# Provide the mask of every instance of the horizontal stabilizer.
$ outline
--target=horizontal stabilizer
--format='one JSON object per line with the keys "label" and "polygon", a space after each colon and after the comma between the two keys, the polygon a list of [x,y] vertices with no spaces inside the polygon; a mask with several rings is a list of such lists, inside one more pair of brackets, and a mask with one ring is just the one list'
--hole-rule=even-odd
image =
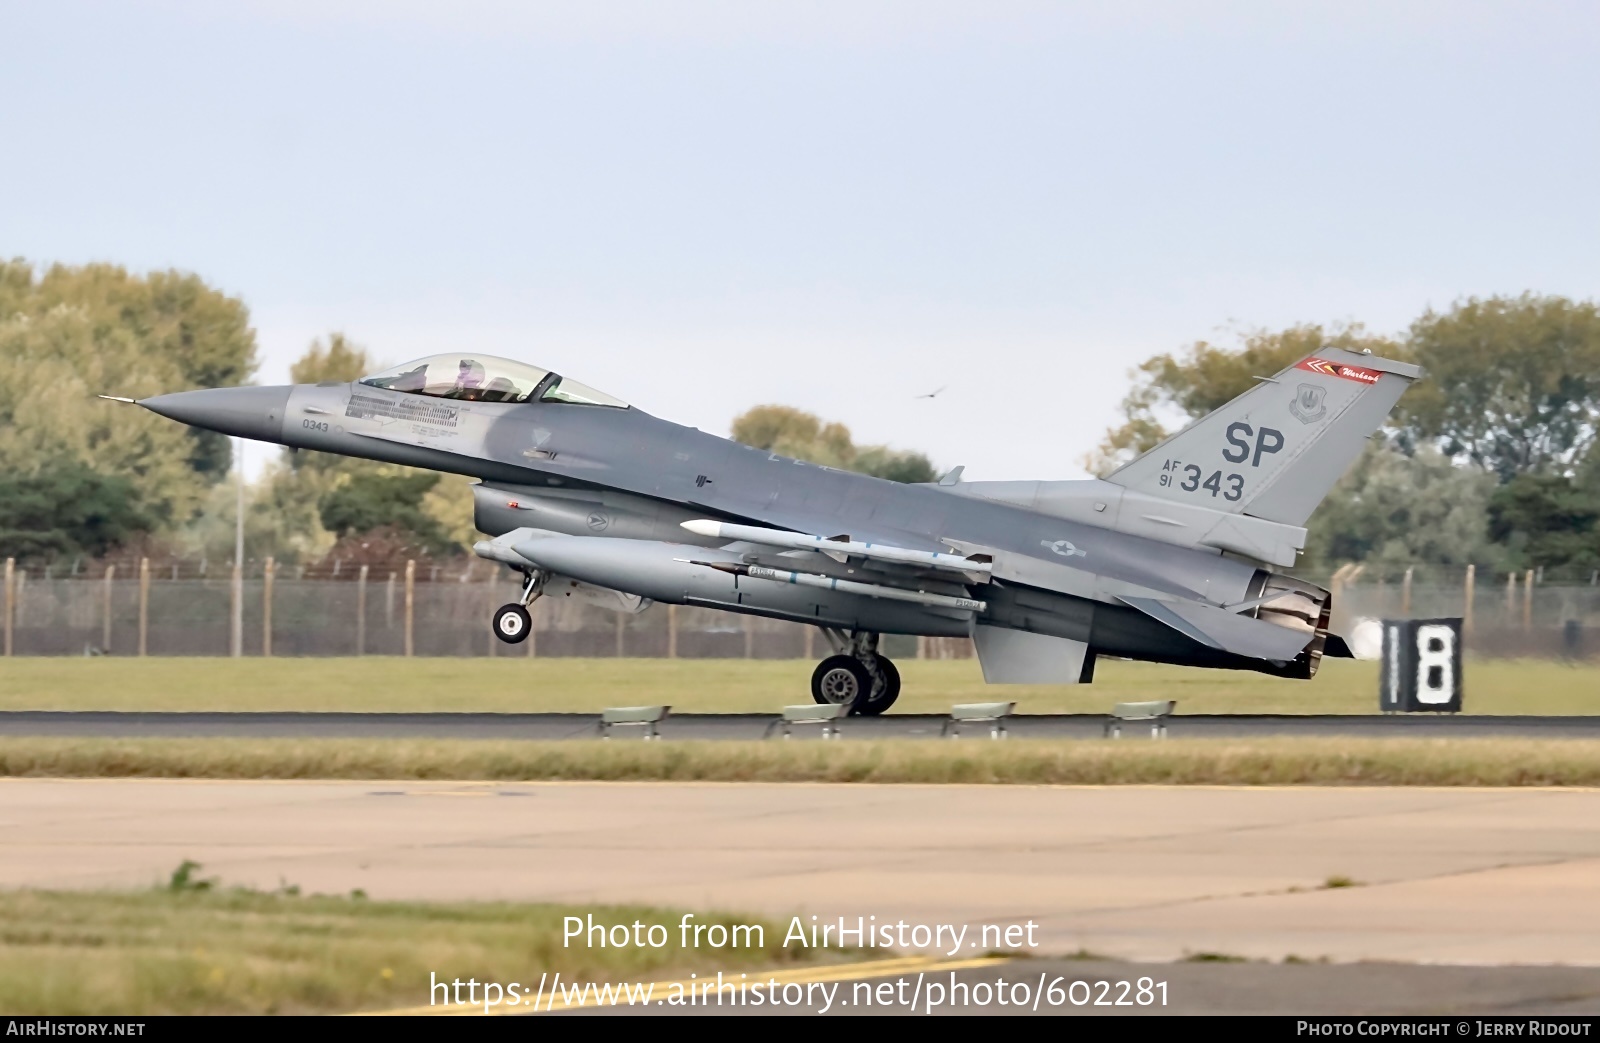
{"label": "horizontal stabilizer", "polygon": [[1295,659],[1312,638],[1310,633],[1282,627],[1218,608],[1191,602],[1123,596],[1119,600],[1197,642],[1208,647],[1257,659],[1285,662]]}

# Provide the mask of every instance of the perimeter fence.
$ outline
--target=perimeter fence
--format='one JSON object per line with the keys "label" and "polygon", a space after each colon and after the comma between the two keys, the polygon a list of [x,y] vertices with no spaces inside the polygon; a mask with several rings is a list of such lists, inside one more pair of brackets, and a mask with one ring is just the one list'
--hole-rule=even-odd
{"label": "perimeter fence", "polygon": [[[656,605],[631,616],[563,596],[542,597],[532,605],[533,632],[523,645],[505,646],[489,632],[490,613],[518,595],[516,576],[482,562],[446,565],[354,566],[316,571],[251,562],[239,570],[138,559],[66,570],[6,564],[2,612],[4,655],[228,656],[530,656],[817,659],[829,648],[813,626],[695,607]],[[1309,577],[1335,590],[1335,626],[1343,631],[1358,618],[1464,617],[1468,652],[1484,657],[1600,658],[1600,575],[1543,578],[1536,572],[1494,573],[1471,570],[1358,570],[1347,568],[1331,576]],[[899,658],[968,658],[973,654],[970,640],[888,636],[885,651]],[[236,637],[232,623],[237,602],[241,623]]]}

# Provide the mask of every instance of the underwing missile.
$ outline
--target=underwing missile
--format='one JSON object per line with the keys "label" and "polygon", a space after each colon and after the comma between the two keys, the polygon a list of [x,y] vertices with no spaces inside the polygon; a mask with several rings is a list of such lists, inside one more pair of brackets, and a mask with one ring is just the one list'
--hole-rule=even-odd
{"label": "underwing missile", "polygon": [[757,526],[749,526],[703,519],[681,522],[682,528],[701,536],[742,541],[783,548],[817,551],[840,560],[850,555],[885,561],[980,574],[989,573],[993,567],[990,563],[956,554],[923,551],[889,545],[829,538]]}
{"label": "underwing missile", "polygon": [[966,611],[983,612],[987,606],[984,601],[855,581],[734,562],[711,562],[690,560],[690,564],[699,565],[732,574],[777,582]]}

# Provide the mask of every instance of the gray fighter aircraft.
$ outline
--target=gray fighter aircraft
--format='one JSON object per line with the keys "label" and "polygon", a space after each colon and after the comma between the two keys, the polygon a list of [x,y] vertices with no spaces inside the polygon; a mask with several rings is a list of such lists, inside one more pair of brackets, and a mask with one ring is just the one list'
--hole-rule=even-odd
{"label": "gray fighter aircraft", "polygon": [[573,596],[632,613],[657,600],[806,622],[821,628],[835,653],[819,663],[810,682],[814,699],[877,715],[894,703],[901,684],[894,663],[878,651],[880,634],[971,636],[989,683],[1087,683],[1098,655],[1311,678],[1324,655],[1350,655],[1346,641],[1329,631],[1330,591],[1284,573],[1305,543],[1307,519],[1421,369],[1405,363],[1329,347],[1276,374],[1101,481],[963,482],[955,471],[934,485],[905,485],[795,460],[671,423],[555,372],[469,352],[430,357],[350,383],[198,390],[157,396],[137,404],[180,422],[231,435],[475,477],[476,525],[488,537],[475,552],[522,573],[521,598],[495,612],[492,625],[501,640],[516,644],[530,633],[529,603],[545,593]]}

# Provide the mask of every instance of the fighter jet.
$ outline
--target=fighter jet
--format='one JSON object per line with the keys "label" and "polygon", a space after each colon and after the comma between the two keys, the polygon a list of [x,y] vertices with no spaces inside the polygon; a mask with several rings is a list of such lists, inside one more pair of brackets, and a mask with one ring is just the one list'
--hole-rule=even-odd
{"label": "fighter jet", "polygon": [[1415,365],[1329,347],[1257,382],[1250,390],[1102,480],[966,482],[955,472],[935,484],[901,484],[792,459],[664,420],[567,376],[518,362],[472,353],[436,355],[349,383],[195,390],[143,399],[138,405],[191,426],[282,445],[472,476],[479,555],[522,574],[520,598],[493,613],[492,628],[502,642],[521,643],[532,629],[527,606],[542,595],[574,596],[623,612],[640,612],[652,602],[700,606],[814,624],[832,646],[811,677],[811,697],[872,716],[890,708],[900,692],[900,673],[879,646],[883,634],[972,637],[987,683],[1072,684],[1092,682],[1097,658],[1105,656],[1310,679],[1325,655],[1350,655],[1349,644],[1329,629],[1331,592],[1287,573],[1306,541],[1305,522],[1421,370]]}

